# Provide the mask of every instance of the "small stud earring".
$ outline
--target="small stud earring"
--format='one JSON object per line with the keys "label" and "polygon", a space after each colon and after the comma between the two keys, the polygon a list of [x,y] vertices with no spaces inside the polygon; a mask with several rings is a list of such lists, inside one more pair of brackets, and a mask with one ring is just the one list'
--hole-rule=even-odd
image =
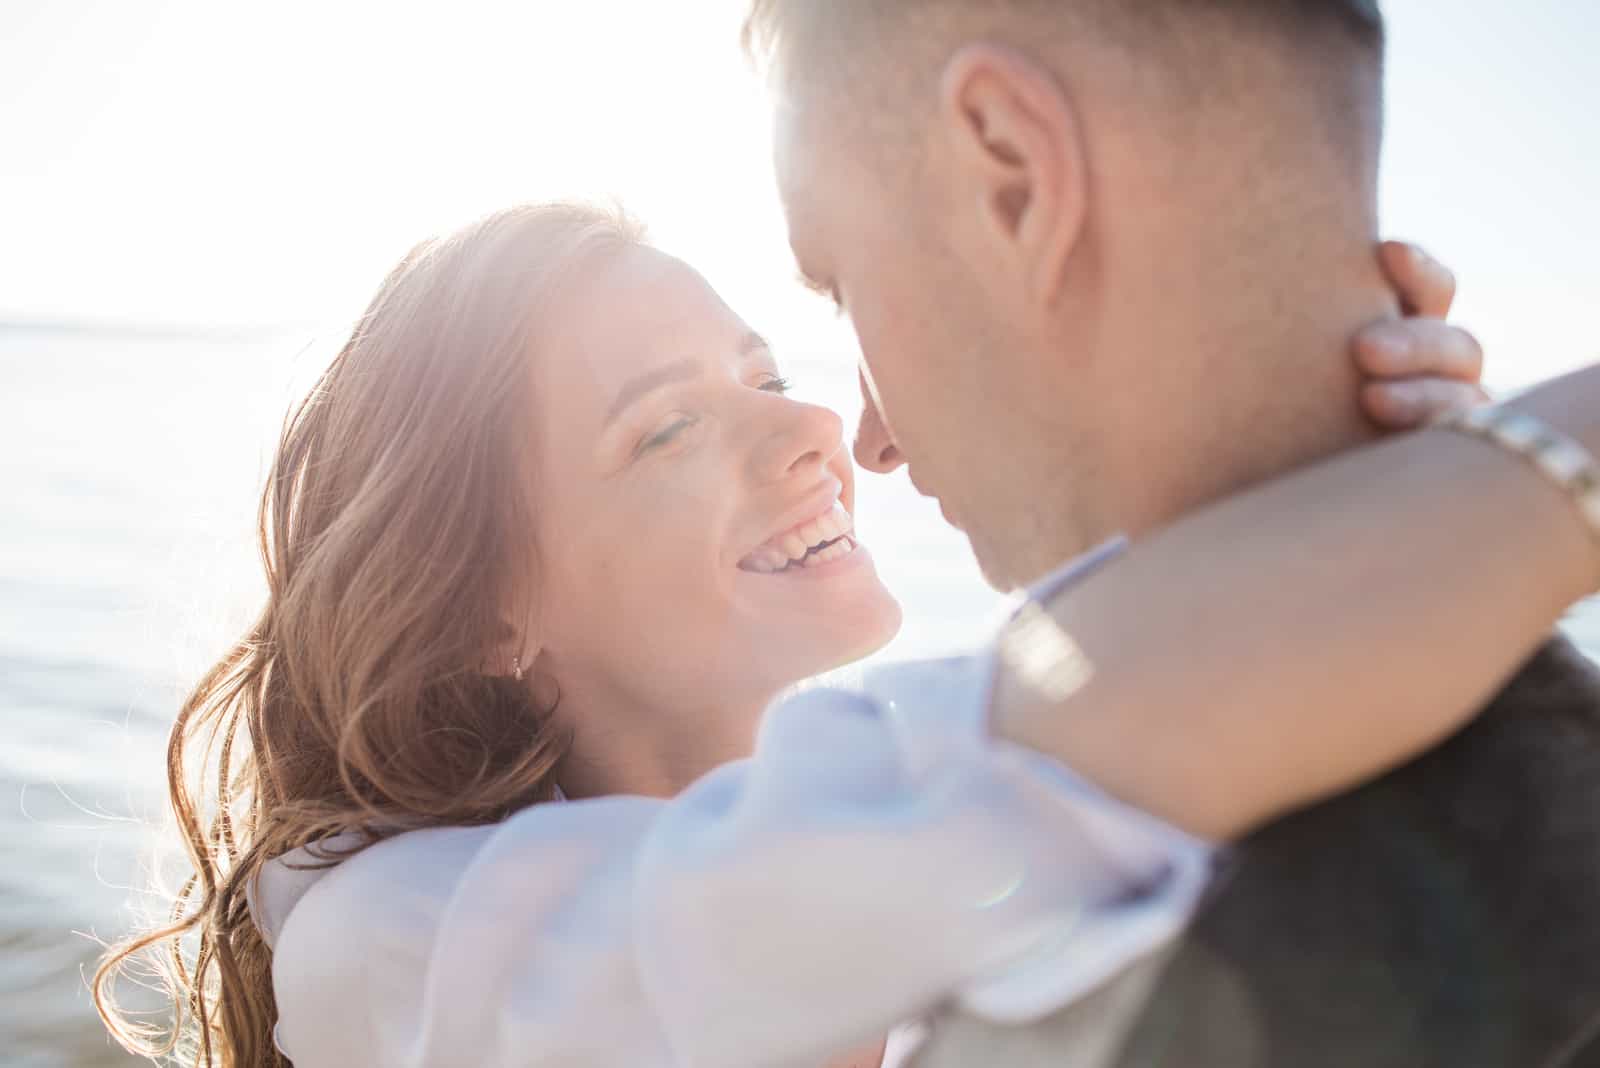
{"label": "small stud earring", "polygon": [[513,676],[515,680],[519,682],[523,680],[523,668],[521,662],[520,655],[516,655],[513,660]]}

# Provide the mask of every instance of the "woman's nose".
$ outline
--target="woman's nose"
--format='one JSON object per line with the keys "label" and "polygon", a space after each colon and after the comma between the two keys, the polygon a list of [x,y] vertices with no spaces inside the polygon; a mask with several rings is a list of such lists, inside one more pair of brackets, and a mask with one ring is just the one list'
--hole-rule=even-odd
{"label": "woman's nose", "polygon": [[880,474],[889,474],[904,464],[905,460],[888,429],[863,374],[861,380],[863,407],[854,444],[854,456],[859,467]]}
{"label": "woman's nose", "polygon": [[843,423],[837,413],[825,407],[785,400],[781,405],[785,409],[775,426],[757,451],[757,475],[764,482],[779,481],[796,474],[820,477],[824,469],[843,448]]}

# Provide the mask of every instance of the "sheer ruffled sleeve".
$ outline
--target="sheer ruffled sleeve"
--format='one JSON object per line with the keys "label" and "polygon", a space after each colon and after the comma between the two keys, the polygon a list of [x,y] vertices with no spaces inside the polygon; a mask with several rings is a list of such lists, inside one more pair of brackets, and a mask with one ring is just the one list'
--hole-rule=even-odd
{"label": "sheer ruffled sleeve", "polygon": [[493,828],[420,832],[383,843],[317,877],[264,877],[255,906],[276,939],[274,972],[283,1047],[299,1068],[342,1065],[791,1066],[807,1068],[951,997],[990,1019],[1019,1020],[1049,1013],[1180,932],[1209,873],[1209,848],[1098,793],[1043,756],[984,738],[980,709],[988,675],[981,659],[909,665],[871,676],[863,694],[818,688],[769,712],[754,757],[716,770],[671,802],[621,797],[537,806]]}

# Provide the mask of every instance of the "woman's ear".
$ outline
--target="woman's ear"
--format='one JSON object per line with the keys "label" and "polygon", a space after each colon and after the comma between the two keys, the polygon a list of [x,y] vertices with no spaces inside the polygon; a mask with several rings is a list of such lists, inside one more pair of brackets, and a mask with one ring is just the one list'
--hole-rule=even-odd
{"label": "woman's ear", "polygon": [[1068,263],[1080,239],[1087,215],[1089,187],[1081,123],[1066,91],[1052,74],[1016,50],[990,44],[974,44],[961,49],[947,63],[940,82],[940,123],[952,147],[956,179],[966,185],[979,212],[981,226],[1001,246],[1002,254],[1014,257],[1034,299],[1053,303],[1063,283]]}
{"label": "woman's ear", "polygon": [[517,622],[503,621],[497,635],[497,640],[486,667],[487,673],[493,676],[508,677],[521,681],[532,673],[535,664],[542,652],[542,645],[538,637],[537,631],[531,620],[522,620]]}

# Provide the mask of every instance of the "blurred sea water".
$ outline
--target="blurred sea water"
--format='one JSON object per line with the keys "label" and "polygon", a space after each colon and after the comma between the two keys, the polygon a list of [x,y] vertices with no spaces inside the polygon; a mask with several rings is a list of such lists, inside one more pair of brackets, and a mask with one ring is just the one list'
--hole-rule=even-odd
{"label": "blurred sea water", "polygon": [[[94,1014],[84,981],[99,951],[92,937],[115,938],[127,931],[147,878],[148,860],[164,837],[164,738],[184,689],[246,624],[261,598],[253,534],[257,491],[284,411],[332,349],[299,336],[169,335],[0,327],[0,471],[7,489],[0,527],[0,878],[0,1059],[11,1066],[93,1068],[131,1063],[108,1044]],[[984,586],[961,537],[944,526],[935,508],[898,479],[869,479],[861,486],[857,520],[886,581],[906,605],[906,630],[884,657],[930,654],[958,647],[998,611],[1001,600]],[[853,414],[856,404],[854,371],[845,358],[800,354],[783,360],[801,395]],[[1600,611],[1591,606],[1575,615],[1570,628],[1591,651],[1600,650]]]}

